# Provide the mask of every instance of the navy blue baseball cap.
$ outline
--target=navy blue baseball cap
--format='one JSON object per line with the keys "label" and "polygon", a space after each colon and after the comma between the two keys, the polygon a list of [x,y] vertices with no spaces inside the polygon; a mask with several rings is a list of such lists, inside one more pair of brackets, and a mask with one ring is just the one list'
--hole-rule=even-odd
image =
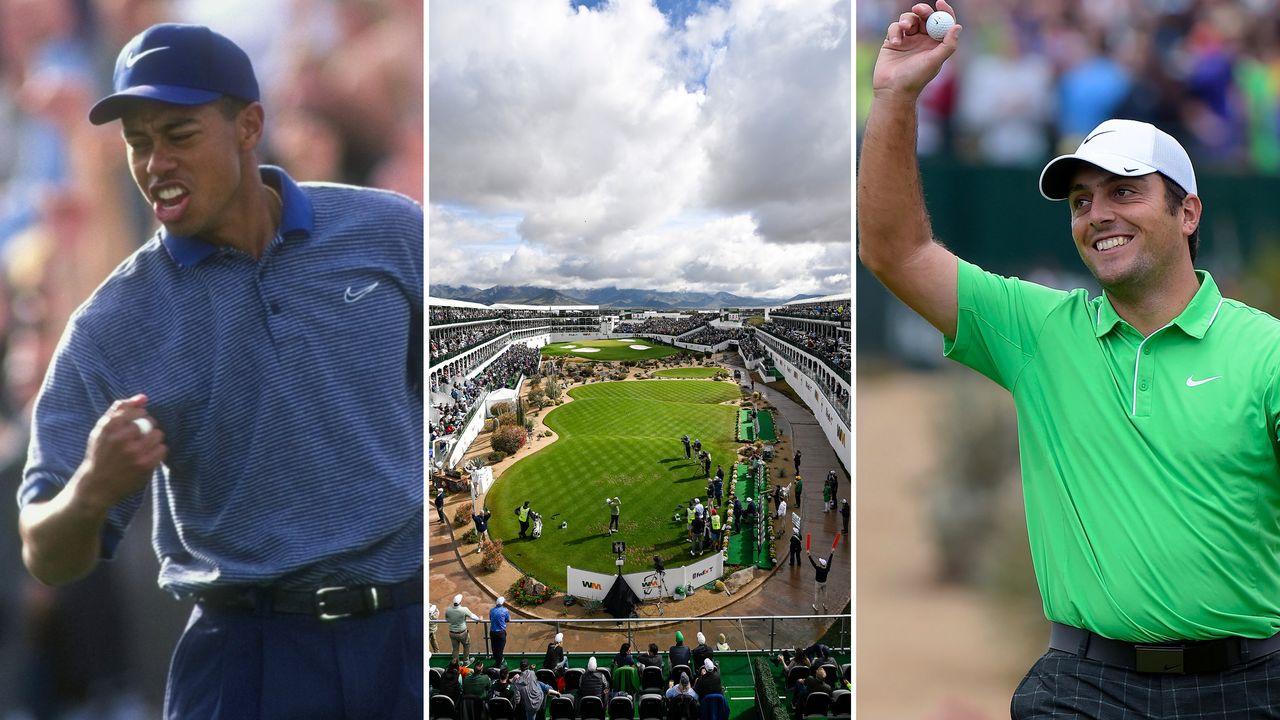
{"label": "navy blue baseball cap", "polygon": [[147,99],[178,105],[201,105],[229,96],[252,102],[259,101],[259,88],[251,63],[246,53],[230,39],[204,26],[185,24],[157,24],[131,39],[121,51],[116,62],[113,81],[114,93],[97,102],[89,112],[89,122],[99,125],[118,119],[131,99]]}

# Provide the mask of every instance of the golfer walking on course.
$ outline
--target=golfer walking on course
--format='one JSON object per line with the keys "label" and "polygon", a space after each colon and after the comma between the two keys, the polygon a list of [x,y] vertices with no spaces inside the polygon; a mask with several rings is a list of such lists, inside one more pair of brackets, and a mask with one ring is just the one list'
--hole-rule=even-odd
{"label": "golfer walking on course", "polygon": [[422,404],[423,214],[420,205],[390,192],[332,184],[296,183],[283,169],[257,164],[266,118],[251,60],[233,42],[201,25],[155,25],[128,41],[116,61],[112,94],[94,105],[88,117],[95,125],[120,120],[132,175],[161,229],[112,273],[70,319],[35,404],[28,461],[18,495],[24,561],[35,578],[59,585],[89,574],[100,557],[111,557],[139,506],[150,497],[161,589],[196,602],[169,671],[164,716],[170,718],[344,717],[344,702],[354,695],[367,699],[362,716],[418,718],[422,707],[423,421]]}
{"label": "golfer walking on course", "polygon": [[1053,622],[1049,648],[1015,690],[1013,718],[1280,718],[1274,679],[1280,670],[1280,472],[1277,431],[1280,426],[1280,321],[1221,295],[1212,275],[1195,269],[1202,209],[1192,162],[1177,140],[1152,125],[1126,120],[1107,120],[1086,136],[1075,153],[1054,159],[1042,170],[1038,190],[1049,200],[1063,200],[1074,247],[1104,292],[1091,299],[1085,290],[1065,292],[989,273],[958,258],[933,238],[923,199],[915,150],[918,96],[960,45],[961,27],[956,25],[939,44],[923,30],[932,8],[919,3],[889,27],[873,73],[873,102],[864,137],[857,194],[861,260],[890,290],[942,332],[944,354],[975,369],[1011,392],[1017,409],[1022,476],[1032,558],[1046,616]]}

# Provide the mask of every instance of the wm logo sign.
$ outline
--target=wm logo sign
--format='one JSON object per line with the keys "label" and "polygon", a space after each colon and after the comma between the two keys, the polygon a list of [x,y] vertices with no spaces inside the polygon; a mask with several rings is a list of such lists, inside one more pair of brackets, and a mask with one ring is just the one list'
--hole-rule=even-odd
{"label": "wm logo sign", "polygon": [[600,583],[584,580],[582,582],[582,587],[597,590],[602,590],[602,586]]}

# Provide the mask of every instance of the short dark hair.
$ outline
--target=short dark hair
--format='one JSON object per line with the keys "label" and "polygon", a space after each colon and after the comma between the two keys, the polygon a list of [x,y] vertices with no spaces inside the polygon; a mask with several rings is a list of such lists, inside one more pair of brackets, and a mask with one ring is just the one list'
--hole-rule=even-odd
{"label": "short dark hair", "polygon": [[232,96],[224,95],[213,103],[226,120],[234,120],[244,108],[245,108],[251,103],[246,100]]}
{"label": "short dark hair", "polygon": [[659,651],[658,644],[650,642],[649,647],[649,651],[651,655],[656,655]]}
{"label": "short dark hair", "polygon": [[[1158,174],[1164,183],[1167,212],[1177,215],[1181,209],[1183,201],[1189,193],[1175,182],[1162,174]],[[1196,261],[1199,242],[1199,224],[1188,238],[1188,243],[1191,261]]]}

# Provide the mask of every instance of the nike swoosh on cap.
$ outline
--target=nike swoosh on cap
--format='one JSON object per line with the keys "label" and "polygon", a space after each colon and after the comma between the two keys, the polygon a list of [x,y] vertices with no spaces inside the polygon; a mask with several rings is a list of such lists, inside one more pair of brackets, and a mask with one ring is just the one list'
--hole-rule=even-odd
{"label": "nike swoosh on cap", "polygon": [[150,54],[169,49],[169,46],[163,46],[149,49],[140,53],[133,54],[126,58],[125,64],[127,68],[131,68],[142,58]]}

